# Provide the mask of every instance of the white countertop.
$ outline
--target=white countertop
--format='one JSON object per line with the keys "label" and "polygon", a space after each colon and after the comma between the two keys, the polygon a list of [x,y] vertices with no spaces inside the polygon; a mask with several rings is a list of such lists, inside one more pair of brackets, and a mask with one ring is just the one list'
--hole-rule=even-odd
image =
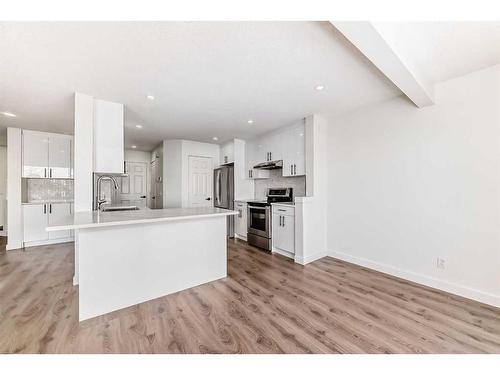
{"label": "white countertop", "polygon": [[39,201],[23,202],[22,205],[37,205],[48,204],[67,203],[73,203],[73,200],[41,200]]}
{"label": "white countertop", "polygon": [[293,202],[274,202],[270,204],[273,206],[289,206],[294,207],[295,205],[295,203]]}
{"label": "white countertop", "polygon": [[96,211],[78,212],[68,216],[57,222],[51,224],[45,229],[48,231],[53,231],[73,229],[78,229],[124,225],[171,221],[193,219],[207,217],[212,217],[232,215],[237,215],[238,211],[234,211],[211,207],[196,207],[192,208],[147,209],[121,212],[117,211],[111,212],[100,212]]}

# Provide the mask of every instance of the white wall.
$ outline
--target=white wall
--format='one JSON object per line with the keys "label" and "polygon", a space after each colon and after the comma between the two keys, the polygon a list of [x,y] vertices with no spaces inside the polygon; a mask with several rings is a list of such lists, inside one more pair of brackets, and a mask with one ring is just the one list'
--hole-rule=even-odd
{"label": "white wall", "polygon": [[5,229],[6,225],[6,211],[7,207],[6,202],[7,177],[7,147],[0,146],[0,226],[4,226],[4,230],[0,230],[0,235],[5,235],[6,233]]}
{"label": "white wall", "polygon": [[8,236],[6,249],[9,250],[21,248],[23,241],[23,227],[22,216],[21,193],[22,156],[22,133],[21,129],[13,128],[7,128],[7,139],[8,143],[7,148],[7,226]]}
{"label": "white wall", "polygon": [[91,211],[93,199],[92,194],[93,186],[93,155],[94,151],[93,144],[93,97],[79,93],[75,93],[74,144],[74,202],[75,212],[84,211]]}
{"label": "white wall", "polygon": [[[438,84],[435,88],[436,105],[418,109],[406,99],[401,97],[354,111],[339,117],[329,118],[328,177],[328,230],[327,245],[332,256],[373,268],[494,305],[500,305],[500,65]],[[437,258],[445,259],[445,269],[437,268]]]}
{"label": "white wall", "polygon": [[182,140],[165,140],[163,143],[163,207],[166,208],[182,207]]}

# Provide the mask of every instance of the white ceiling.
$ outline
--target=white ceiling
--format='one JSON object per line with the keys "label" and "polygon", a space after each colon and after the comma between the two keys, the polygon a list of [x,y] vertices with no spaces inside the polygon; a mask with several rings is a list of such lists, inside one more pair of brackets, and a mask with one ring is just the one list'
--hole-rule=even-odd
{"label": "white ceiling", "polygon": [[[126,146],[137,145],[138,149],[149,150],[165,138],[182,138],[212,142],[212,137],[217,136],[221,142],[234,137],[247,138],[271,129],[289,124],[311,113],[338,113],[401,94],[399,90],[390,82],[328,22],[176,22],[26,23],[0,23],[0,110],[16,113],[16,118],[0,117],[0,132],[8,126],[65,133],[73,133],[73,92],[78,91],[103,99],[123,103],[126,109]],[[385,26],[384,37],[389,37],[433,83],[500,62],[498,51],[499,42],[498,23],[409,23]],[[156,96],[154,102],[144,98],[148,93]],[[326,86],[322,92],[313,89],[319,84]],[[247,125],[248,119],[254,119],[254,125]],[[136,123],[145,126],[140,130],[135,128]]]}
{"label": "white ceiling", "polygon": [[391,23],[375,23],[376,27],[404,60],[421,74],[426,81],[432,84],[461,76],[486,67],[500,63],[500,22],[393,22]]}
{"label": "white ceiling", "polygon": [[[286,125],[315,112],[339,112],[401,94],[398,90],[328,22],[129,22],[107,23],[0,23],[0,111],[9,111],[18,115],[14,120],[0,116],[0,127],[13,126],[46,131],[73,133],[73,92],[78,91],[103,99],[123,103],[126,108],[126,147],[136,143],[138,149],[149,150],[165,138],[183,138],[212,142],[212,137],[217,136],[220,142],[235,137],[245,138],[278,127]],[[144,97],[150,93],[157,97],[153,102]],[[313,89],[319,84],[326,86],[322,92]],[[143,130],[136,129],[135,124],[143,124]],[[254,119],[254,125],[247,125],[248,119]]]}

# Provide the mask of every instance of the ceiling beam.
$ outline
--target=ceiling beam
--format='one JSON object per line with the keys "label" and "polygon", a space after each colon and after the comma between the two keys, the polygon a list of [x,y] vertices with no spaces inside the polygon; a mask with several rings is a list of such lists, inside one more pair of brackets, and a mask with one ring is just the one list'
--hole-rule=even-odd
{"label": "ceiling beam", "polygon": [[418,107],[424,107],[434,104],[433,93],[432,86],[424,83],[422,79],[417,78],[415,72],[412,72],[404,62],[402,58],[371,22],[337,22],[331,21],[332,24],[392,82]]}

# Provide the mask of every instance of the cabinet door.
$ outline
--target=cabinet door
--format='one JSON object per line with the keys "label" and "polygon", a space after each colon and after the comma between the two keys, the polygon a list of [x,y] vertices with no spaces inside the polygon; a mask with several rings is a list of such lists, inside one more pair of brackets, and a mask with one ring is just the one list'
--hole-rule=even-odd
{"label": "cabinet door", "polygon": [[283,150],[283,176],[296,176],[305,175],[305,126],[302,122],[287,129],[283,134],[283,144],[287,145],[286,149]]}
{"label": "cabinet door", "polygon": [[28,177],[41,178],[48,177],[48,162],[49,138],[47,134],[27,131],[23,131],[22,141],[23,166],[22,177]]}
{"label": "cabinet door", "polygon": [[118,103],[114,103],[101,100],[94,100],[94,172],[107,173],[124,173],[124,122],[123,105]]}
{"label": "cabinet door", "polygon": [[72,160],[72,156],[71,152],[72,146],[71,138],[66,136],[49,135],[49,177],[54,178],[71,178]]}
{"label": "cabinet door", "polygon": [[235,233],[243,237],[247,237],[247,207],[246,203],[239,202],[235,202],[235,210],[238,211],[238,215],[235,216]]}
{"label": "cabinet door", "polygon": [[293,254],[295,253],[295,239],[294,220],[294,216],[290,216],[275,214],[273,214],[272,231],[273,229],[272,236],[273,247],[286,251]]}
{"label": "cabinet door", "polygon": [[48,221],[47,217],[48,215],[48,210],[46,205],[42,204],[37,204],[35,205],[24,205],[23,208],[24,237],[24,242],[43,241],[48,239],[48,233],[46,229]]}
{"label": "cabinet door", "polygon": [[[66,216],[70,215],[71,209],[70,210],[71,204],[69,203],[50,203],[52,204],[47,204],[48,208],[48,223],[53,224],[59,222]],[[67,238],[71,237],[71,230],[59,230],[61,231],[49,232],[49,239],[56,239]]]}

